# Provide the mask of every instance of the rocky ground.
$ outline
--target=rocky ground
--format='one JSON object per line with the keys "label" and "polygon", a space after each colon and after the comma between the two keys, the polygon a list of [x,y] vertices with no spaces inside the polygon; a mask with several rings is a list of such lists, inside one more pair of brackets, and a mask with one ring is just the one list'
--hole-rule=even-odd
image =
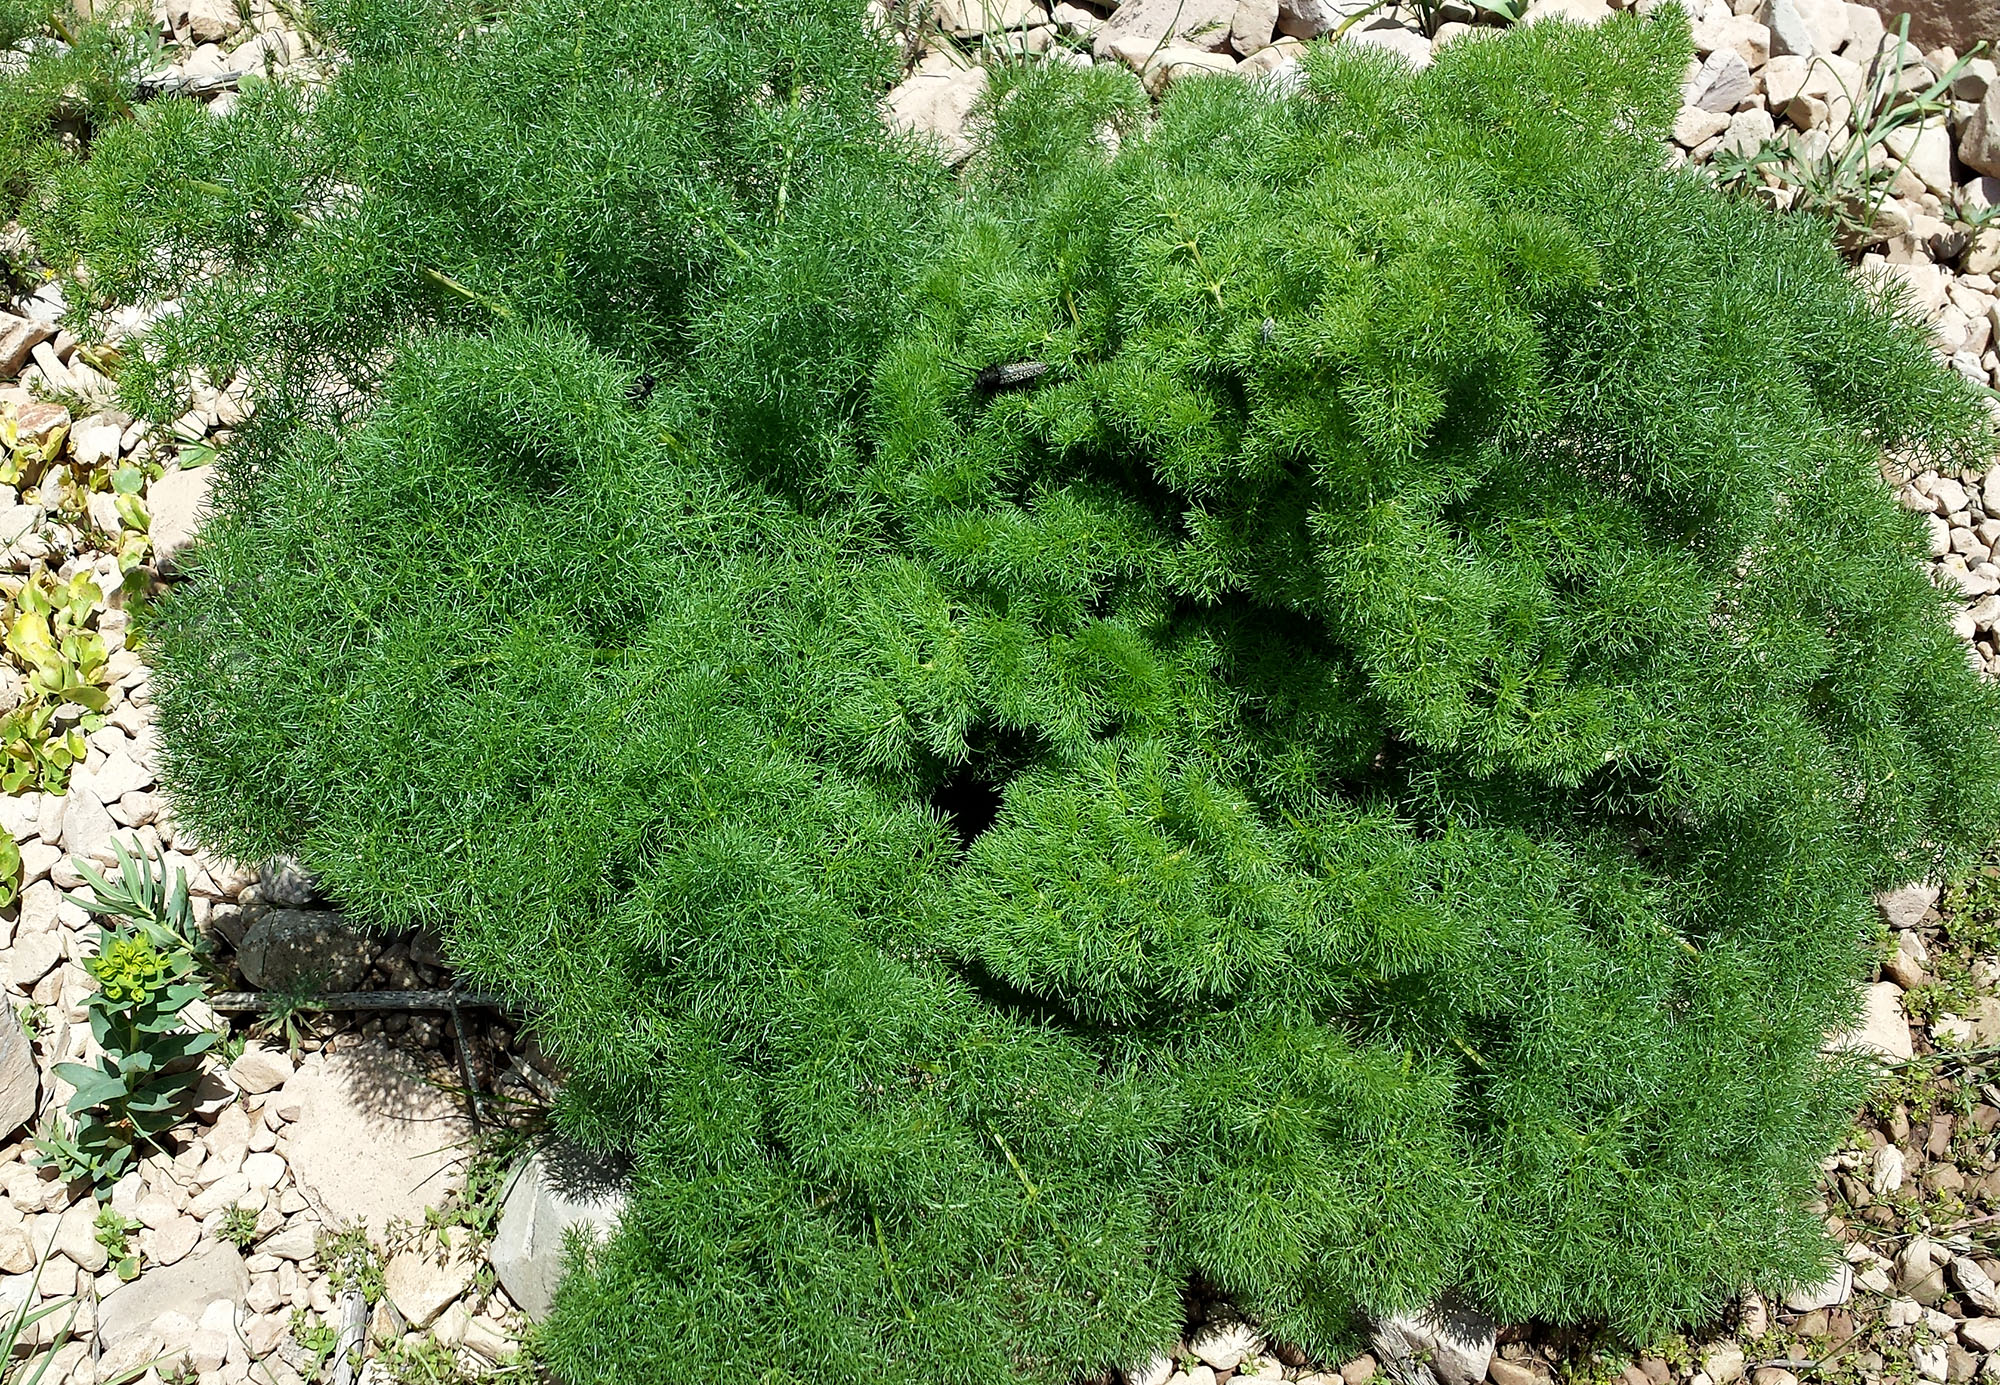
{"label": "rocky ground", "polygon": [[[57,1381],[289,1382],[337,1378],[342,1323],[368,1342],[361,1380],[440,1380],[507,1372],[524,1322],[545,1309],[563,1224],[614,1218],[617,1198],[592,1170],[541,1157],[511,1186],[502,1181],[514,1127],[549,1091],[531,1039],[491,1012],[422,1010],[316,1017],[236,1035],[208,1059],[196,1110],[159,1153],[117,1182],[105,1203],[34,1164],[30,1136],[69,1093],[51,1065],[91,1056],[81,961],[95,941],[72,856],[109,863],[119,842],[187,871],[198,924],[217,942],[217,987],[421,991],[450,984],[427,938],[369,939],[347,927],[292,870],[247,871],[185,840],[155,785],[159,765],[144,657],[125,645],[128,602],[165,577],[197,525],[212,456],[245,414],[238,392],[206,388],[171,430],[152,431],[115,410],[106,355],[59,329],[59,283],[15,297],[1,323],[0,444],[0,593],[18,605],[23,589],[83,591],[81,626],[102,638],[110,708],[87,729],[76,705],[47,707],[58,733],[79,731],[80,762],[59,785],[1,722],[0,773],[25,759],[38,784],[0,798],[0,822],[21,846],[21,897],[0,913],[0,983],[22,1026],[0,1029],[0,1305],[77,1300],[30,1331]],[[1919,885],[1881,900],[1890,943],[1856,1043],[1878,1053],[1885,1080],[1845,1149],[1829,1159],[1824,1211],[1847,1262],[1821,1289],[1769,1305],[1753,1294],[1697,1338],[1646,1345],[1483,1323],[1471,1314],[1383,1323],[1372,1353],[1337,1365],[1304,1361],[1220,1303],[1195,1304],[1176,1353],[1123,1372],[1127,1385],[1213,1385],[1240,1377],[1362,1385],[1379,1373],[1456,1384],[1534,1385],[1557,1377],[1638,1385],[1796,1385],[1828,1380],[2000,1381],[2000,1091],[2000,864],[1946,895]],[[1846,124],[1871,69],[1914,91],[1953,75],[1929,119],[1892,140],[1893,195],[1865,208],[1857,273],[1899,283],[1952,367],[1986,386],[2000,381],[2000,227],[1984,228],[1984,209],[2000,205],[2000,74],[1989,61],[1899,47],[1874,9],[1823,0],[1707,0],[1671,156],[1702,165],[1788,140],[1808,157]],[[1155,92],[1198,72],[1292,81],[1301,43],[1334,33],[1423,62],[1496,23],[1493,13],[1446,2],[1429,15],[1343,0],[1128,0],[1122,5],[945,0],[879,11],[904,46],[911,75],[886,101],[890,116],[963,157],[965,120],[994,58],[1130,65]],[[267,1],[172,0],[157,18],[175,65],[147,79],[227,115],[246,74],[318,79],[326,61],[292,13]],[[1907,506],[1930,517],[1933,578],[1958,594],[1969,659],[2000,677],[2000,472],[1947,475],[1884,466]],[[0,714],[35,706],[28,659],[0,657]],[[1608,17],[1606,0],[1534,0],[1521,19]],[[1800,194],[1782,158],[1750,176],[1780,206]]]}

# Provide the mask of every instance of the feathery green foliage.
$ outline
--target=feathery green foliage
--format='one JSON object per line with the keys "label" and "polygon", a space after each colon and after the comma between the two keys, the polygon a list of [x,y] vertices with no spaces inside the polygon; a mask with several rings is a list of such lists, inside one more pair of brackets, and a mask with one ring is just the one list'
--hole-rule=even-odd
{"label": "feathery green foliage", "polygon": [[99,128],[132,114],[136,82],[143,70],[157,62],[160,46],[149,13],[139,13],[124,0],[101,7],[89,20],[76,17],[65,0],[0,0],[0,207],[10,217],[48,181],[58,179]]}
{"label": "feathery green foliage", "polygon": [[1059,1381],[1170,1343],[1190,1276],[1237,1296],[1285,1337],[1330,1354],[1375,1313],[1455,1290],[1504,1318],[1606,1319],[1637,1333],[1705,1314],[1742,1284],[1812,1277],[1829,1253],[1806,1201],[1857,1088],[1823,1037],[1854,1016],[1876,889],[1958,861],[1996,825],[1996,696],[1972,676],[1876,465],[1882,448],[1965,457],[1987,441],[1977,403],[1904,322],[1851,286],[1819,222],[1774,218],[1660,166],[1687,38],[1676,14],[1455,43],[1421,75],[1376,52],[1314,51],[1296,94],[1220,79],[1178,84],[1150,123],[1127,75],[1023,68],[999,76],[963,183],[876,123],[885,59],[846,4],[522,0],[500,12],[418,0],[344,0],[330,20],[352,63],[313,101],[274,86],[218,121],[181,105],[108,135],[48,208],[40,239],[83,257],[104,300],[184,292],[129,374],[166,413],[185,371],[251,371],[260,402],[186,582],[159,612],[157,695],[180,821],[238,856],[296,850],[354,912],[437,927],[466,974],[521,1001],[571,1075],[555,1117],[573,1138],[634,1155],[634,1198],[621,1234],[578,1261],[541,1346],[564,1380],[662,1379],[690,1359],[766,1381]]}

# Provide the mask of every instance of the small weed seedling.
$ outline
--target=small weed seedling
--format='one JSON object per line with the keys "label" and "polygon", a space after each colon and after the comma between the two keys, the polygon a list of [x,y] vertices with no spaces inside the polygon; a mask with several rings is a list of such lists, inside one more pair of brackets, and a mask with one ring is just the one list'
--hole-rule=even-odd
{"label": "small weed seedling", "polygon": [[220,1238],[246,1251],[258,1240],[258,1213],[246,1207],[234,1206],[224,1210],[219,1229]]}
{"label": "small weed seedling", "polygon": [[138,1255],[131,1245],[131,1235],[139,1229],[140,1223],[123,1215],[107,1203],[100,1208],[94,1223],[94,1239],[106,1252],[119,1278],[127,1282],[137,1276],[140,1266]]}

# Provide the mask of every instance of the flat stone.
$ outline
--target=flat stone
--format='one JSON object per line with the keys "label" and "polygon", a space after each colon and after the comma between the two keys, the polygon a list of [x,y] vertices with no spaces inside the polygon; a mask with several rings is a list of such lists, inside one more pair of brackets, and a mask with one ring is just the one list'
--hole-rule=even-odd
{"label": "flat stone", "polygon": [[515,1352],[515,1344],[500,1327],[487,1318],[473,1318],[467,1323],[461,1340],[462,1345],[489,1361],[498,1362]]}
{"label": "flat stone", "polygon": [[1687,105],[1679,109],[1672,130],[1674,140],[1685,148],[1692,149],[1721,134],[1730,126],[1731,118],[1728,114],[1707,110],[1698,106]]}
{"label": "flat stone", "polygon": [[606,1237],[614,1232],[626,1204],[621,1172],[570,1146],[556,1145],[535,1154],[511,1179],[488,1254],[499,1280],[515,1304],[533,1320],[544,1320],[551,1308],[563,1268],[563,1232],[575,1225]]}
{"label": "flat stone", "polygon": [[186,30],[197,44],[220,43],[238,32],[242,26],[242,20],[234,4],[227,0],[187,0],[186,9],[187,17]]}
{"label": "flat stone", "polygon": [[317,1252],[317,1229],[309,1222],[302,1219],[290,1222],[258,1244],[257,1249],[260,1256],[268,1256],[282,1261],[303,1262],[311,1259]]}
{"label": "flat stone", "polygon": [[1969,167],[1985,175],[2000,175],[2000,86],[1987,91],[1962,127],[1958,149],[1959,158]]}
{"label": "flat stone", "polygon": [[[80,769],[74,777],[74,783],[84,788],[102,805],[117,802],[125,796],[150,786],[154,777],[122,749],[106,755],[100,763]],[[106,834],[115,829],[115,821]],[[106,819],[111,819],[106,808]]]}
{"label": "flat stone", "polygon": [[357,990],[366,979],[375,949],[368,935],[332,910],[273,909],[265,912],[245,931],[238,949],[237,965],[252,985],[265,990],[324,993]]}
{"label": "flat stone", "polygon": [[1927,190],[1947,198],[1953,194],[1952,165],[1952,147],[1949,133],[1942,123],[1917,127],[1907,127],[1890,132],[1885,141],[1886,147],[1897,157],[1906,160],[1907,171],[1915,175]]}
{"label": "flat stone", "polygon": [[242,1172],[251,1189],[274,1189],[283,1176],[286,1166],[284,1159],[273,1152],[250,1153],[244,1161]]}
{"label": "flat stone", "polygon": [[1431,42],[1423,34],[1414,29],[1392,23],[1382,23],[1351,30],[1344,41],[1367,47],[1375,47],[1394,53],[1418,69],[1428,67],[1432,60]]}
{"label": "flat stone", "polygon": [[159,1319],[171,1313],[196,1322],[214,1301],[239,1301],[248,1289],[249,1277],[240,1254],[232,1245],[214,1245],[173,1265],[151,1268],[139,1278],[118,1287],[103,1298],[98,1311],[98,1336],[107,1348],[151,1330]]}
{"label": "flat stone", "polygon": [[1940,891],[1937,885],[1917,882],[1875,895],[1877,908],[1888,927],[1894,930],[1907,930],[1917,927],[1937,902]]}
{"label": "flat stone", "polygon": [[177,1216],[161,1226],[152,1229],[149,1241],[149,1257],[151,1263],[164,1266],[177,1263],[193,1251],[200,1238],[200,1223],[190,1216]]}
{"label": "flat stone", "polygon": [[[1148,91],[1157,98],[1174,83],[1190,77],[1235,71],[1236,60],[1227,53],[1211,51],[1182,44],[1170,44],[1147,55],[1131,55],[1134,63],[1144,63],[1142,77]],[[1113,50],[1121,59],[1127,55],[1122,44]]]}
{"label": "flat stone", "polygon": [[470,1289],[476,1269],[475,1258],[464,1253],[464,1233],[455,1227],[458,1234],[450,1238],[443,1252],[427,1243],[394,1255],[384,1269],[384,1287],[388,1297],[410,1328],[421,1330],[429,1326],[450,1304],[458,1300]]}
{"label": "flat stone", "polygon": [[1683,88],[1683,103],[1718,112],[1728,113],[1755,92],[1755,83],[1746,60],[1733,47],[1714,51],[1703,61],[1695,76]]}
{"label": "flat stone", "polygon": [[155,563],[162,575],[172,575],[181,556],[193,541],[206,514],[214,467],[204,466],[185,471],[169,470],[148,486],[145,499]]}
{"label": "flat stone", "polygon": [[318,903],[322,897],[319,879],[292,857],[279,857],[263,863],[257,871],[259,893],[266,904],[285,909],[301,909]]}
{"label": "flat stone", "polygon": [[1853,1271],[1850,1265],[1843,1263],[1837,1265],[1830,1276],[1820,1284],[1804,1286],[1787,1295],[1784,1301],[1787,1308],[1800,1312],[1837,1307],[1847,1303],[1852,1296],[1853,1284]]}
{"label": "flat stone", "polygon": [[1331,34],[1350,18],[1370,8],[1370,0],[1279,0],[1277,30],[1286,36],[1308,40]]}
{"label": "flat stone", "polygon": [[1770,51],[1773,56],[1794,56],[1809,60],[1817,50],[1813,32],[1794,0],[1763,0],[1756,17],[1770,30]]}
{"label": "flat stone", "polygon": [[973,147],[965,127],[972,108],[987,89],[986,70],[945,50],[928,53],[909,77],[889,92],[884,101],[884,117],[891,128],[936,141],[939,152],[948,164],[957,165],[970,156]]}
{"label": "flat stone", "polygon": [[37,442],[45,442],[57,432],[68,427],[71,421],[71,415],[66,407],[58,404],[37,401],[23,404],[16,408],[17,436]]}
{"label": "flat stone", "polygon": [[[455,1148],[471,1134],[459,1104],[429,1084],[407,1056],[373,1039],[337,1053],[310,1055],[284,1089],[284,1102],[296,1102],[300,1113],[288,1130],[288,1162],[294,1177],[336,1225],[364,1222],[377,1238],[391,1218],[422,1224],[424,1209],[442,1196],[459,1155]],[[367,1159],[355,1158],[356,1150],[367,1150]]]}
{"label": "flat stone", "polygon": [[1607,0],[1534,0],[1522,14],[1521,23],[1534,23],[1554,19],[1585,26],[1595,26],[1609,19],[1614,12]]}
{"label": "flat stone", "polygon": [[241,1172],[231,1172],[223,1175],[188,1203],[188,1214],[202,1220],[217,1212],[236,1205],[249,1196],[251,1189],[249,1178]]}
{"label": "flat stone", "polygon": [[944,32],[961,37],[979,37],[985,34],[1030,28],[1049,22],[1048,10],[1034,0],[941,0],[932,8],[932,17]]}
{"label": "flat stone", "polygon": [[230,1077],[242,1090],[253,1095],[269,1091],[283,1085],[292,1078],[296,1070],[290,1058],[281,1052],[253,1044],[247,1046],[229,1070]]}
{"label": "flat stone", "polygon": [[66,1257],[80,1269],[93,1274],[104,1269],[108,1261],[108,1254],[95,1237],[95,1220],[97,1205],[94,1200],[86,1199],[61,1213],[53,1244],[53,1251]]}
{"label": "flat stone", "polygon": [[1740,1346],[1726,1342],[1712,1347],[1702,1358],[1702,1370],[1707,1373],[1714,1385],[1732,1385],[1743,1377],[1746,1365],[1746,1357]]}
{"label": "flat stone", "polygon": [[1730,118],[1719,149],[1747,157],[1756,153],[1763,143],[1775,135],[1775,124],[1769,112],[1753,108],[1733,114]]}
{"label": "flat stone", "polygon": [[53,325],[42,321],[17,317],[11,314],[0,314],[0,376],[10,380],[17,376],[27,361],[33,348],[51,339],[56,334]]}
{"label": "flat stone", "polygon": [[63,953],[60,930],[50,929],[38,932],[18,934],[8,952],[9,977],[15,986],[23,990],[29,989],[55,966]]}
{"label": "flat stone", "polygon": [[240,1169],[249,1150],[251,1123],[248,1111],[238,1103],[219,1111],[203,1140],[209,1154],[203,1172],[213,1167],[216,1177]]}
{"label": "flat stone", "polygon": [[1262,1336],[1253,1325],[1230,1313],[1218,1313],[1197,1330],[1188,1343],[1189,1349],[1214,1371],[1233,1371],[1249,1356],[1257,1353],[1263,1344]]}
{"label": "flat stone", "polygon": [[119,455],[123,425],[103,414],[93,414],[77,420],[72,428],[70,441],[73,456],[78,465],[85,469],[96,469],[115,461]]}
{"label": "flat stone", "polygon": [[[1794,5],[1809,29],[1816,54],[1823,58],[1830,57],[1847,42],[1851,32],[1850,6],[1842,0],[1793,0]],[[1879,17],[1876,21],[1878,35],[1880,23]]]}
{"label": "flat stone", "polygon": [[1863,1021],[1859,1029],[1834,1036],[1828,1046],[1834,1050],[1849,1050],[1870,1053],[1892,1060],[1902,1060],[1912,1056],[1913,1048],[1907,1018],[1903,1009],[1901,988],[1890,982],[1879,982],[1868,986]]}
{"label": "flat stone", "polygon": [[[1182,44],[1192,48],[1219,52],[1227,47],[1235,14],[1235,0],[1125,0],[1093,37],[1093,53],[1101,60],[1120,56],[1137,70],[1145,61],[1144,55],[1156,52],[1171,44]],[[1131,60],[1132,53],[1143,54],[1136,63]]]}
{"label": "flat stone", "polygon": [[1475,1385],[1486,1378],[1496,1343],[1497,1325],[1484,1315],[1466,1306],[1446,1301],[1420,1313],[1396,1315],[1377,1321],[1373,1333],[1375,1355],[1392,1363],[1412,1361],[1424,1355],[1441,1385]]}
{"label": "flat stone", "polygon": [[1966,1319],[1957,1326],[1959,1335],[1968,1345],[1985,1352],[2000,1350],[2000,1318],[1985,1317]]}
{"label": "flat stone", "polygon": [[101,799],[83,780],[83,775],[73,778],[65,803],[62,831],[62,845],[69,855],[89,858],[107,850],[117,827]]}
{"label": "flat stone", "polygon": [[33,1241],[25,1225],[0,1226],[0,1274],[19,1275],[28,1273],[33,1267],[35,1260]]}
{"label": "flat stone", "polygon": [[1279,9],[1278,0],[1237,0],[1230,24],[1230,44],[1237,53],[1246,57],[1267,47],[1272,43],[1277,25]]}
{"label": "flat stone", "polygon": [[40,1091],[39,1073],[30,1041],[10,1006],[0,1006],[0,1141],[4,1141],[33,1121],[38,1111]]}

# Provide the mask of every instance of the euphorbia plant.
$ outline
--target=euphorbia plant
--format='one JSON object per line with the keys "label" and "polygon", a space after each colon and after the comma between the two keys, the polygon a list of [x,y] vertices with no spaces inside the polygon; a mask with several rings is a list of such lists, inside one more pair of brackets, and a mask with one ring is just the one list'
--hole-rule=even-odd
{"label": "euphorbia plant", "polygon": [[86,1001],[92,1038],[100,1052],[94,1063],[56,1063],[53,1073],[75,1089],[65,1106],[74,1123],[70,1132],[50,1131],[39,1141],[43,1157],[71,1176],[86,1176],[100,1185],[114,1181],[149,1150],[162,1150],[161,1137],[185,1116],[188,1094],[201,1075],[196,1059],[217,1043],[217,1031],[189,1027],[183,1011],[205,991],[197,975],[196,938],[184,871],[166,887],[151,863],[118,850],[120,877],[112,884],[80,857],[75,863],[94,889],[84,907],[110,921],[99,926],[96,952],[82,964],[98,986]]}

